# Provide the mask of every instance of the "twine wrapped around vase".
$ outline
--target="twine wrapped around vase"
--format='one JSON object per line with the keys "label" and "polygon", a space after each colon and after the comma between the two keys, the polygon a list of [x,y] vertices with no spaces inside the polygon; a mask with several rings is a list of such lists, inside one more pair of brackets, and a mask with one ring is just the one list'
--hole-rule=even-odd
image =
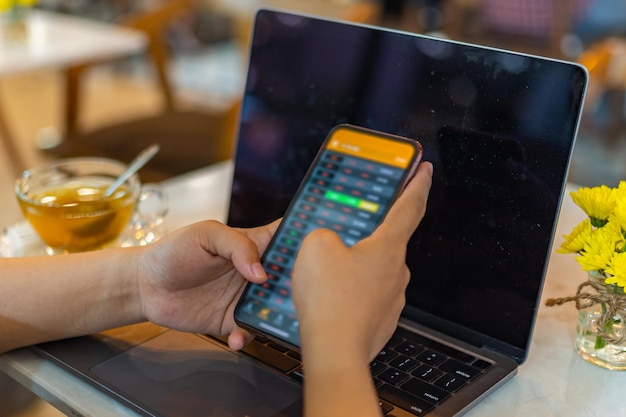
{"label": "twine wrapped around vase", "polygon": [[[619,336],[615,334],[606,332],[607,325],[618,313],[622,318],[626,317],[626,294],[617,294],[613,292],[613,288],[602,283],[590,279],[579,285],[575,296],[550,299],[546,300],[546,306],[558,306],[574,300],[577,310],[585,309],[594,305],[599,304],[603,305],[602,313],[595,324],[597,335],[610,343],[617,344],[621,344],[626,341],[626,334]],[[597,293],[583,292],[584,287],[591,287]]]}

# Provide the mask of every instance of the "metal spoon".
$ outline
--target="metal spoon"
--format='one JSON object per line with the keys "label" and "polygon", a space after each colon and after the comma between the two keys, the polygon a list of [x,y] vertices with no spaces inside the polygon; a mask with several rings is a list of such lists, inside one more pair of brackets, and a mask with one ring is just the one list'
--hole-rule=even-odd
{"label": "metal spoon", "polygon": [[104,194],[105,198],[111,196],[125,181],[142,167],[159,151],[160,147],[158,144],[153,144],[144,150],[131,162],[127,168],[107,189]]}

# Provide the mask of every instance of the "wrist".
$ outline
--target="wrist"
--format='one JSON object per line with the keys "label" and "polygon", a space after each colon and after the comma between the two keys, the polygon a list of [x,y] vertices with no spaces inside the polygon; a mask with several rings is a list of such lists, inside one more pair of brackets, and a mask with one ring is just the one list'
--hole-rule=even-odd
{"label": "wrist", "polygon": [[356,339],[345,332],[341,333],[331,332],[327,334],[323,332],[302,334],[302,354],[304,362],[314,369],[354,370],[361,368],[365,368],[369,369],[369,356],[367,347]]}
{"label": "wrist", "polygon": [[106,328],[117,327],[144,321],[141,311],[141,306],[138,285],[140,248],[124,248],[122,249],[112,249],[108,251],[102,251],[102,255],[106,254],[106,256],[98,256],[97,259],[104,259],[102,279],[101,294],[99,298],[101,302],[100,308],[93,311],[106,322],[102,326]]}
{"label": "wrist", "polygon": [[142,273],[142,264],[141,260],[143,252],[145,252],[145,248],[139,247],[135,248],[127,248],[122,250],[123,254],[120,258],[122,260],[121,271],[119,271],[120,276],[124,277],[123,282],[124,289],[121,300],[127,315],[128,324],[142,322],[147,320],[143,312],[140,285],[140,281]]}
{"label": "wrist", "polygon": [[355,348],[353,344],[322,337],[312,342],[304,341],[302,350],[304,371],[305,407],[305,416],[312,416],[322,415],[330,417],[335,416],[353,415],[366,416],[380,416],[378,404],[378,399],[369,368],[369,361],[364,349]]}

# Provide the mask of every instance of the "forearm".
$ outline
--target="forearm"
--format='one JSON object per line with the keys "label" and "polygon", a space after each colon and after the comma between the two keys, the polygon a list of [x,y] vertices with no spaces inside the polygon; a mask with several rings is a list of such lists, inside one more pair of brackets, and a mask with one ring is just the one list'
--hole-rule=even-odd
{"label": "forearm", "polygon": [[3,301],[0,307],[0,352],[45,341],[90,334],[109,328],[132,323],[141,320],[141,316],[134,276],[136,272],[136,249],[132,248],[50,257],[0,259],[0,293]]}
{"label": "forearm", "polygon": [[373,383],[367,360],[362,358],[351,349],[333,346],[323,347],[317,344],[317,347],[308,347],[312,350],[303,352],[305,381],[304,386],[305,397],[304,401],[305,417],[325,416],[326,417],[356,415],[364,417],[375,416],[381,416],[379,403]]}

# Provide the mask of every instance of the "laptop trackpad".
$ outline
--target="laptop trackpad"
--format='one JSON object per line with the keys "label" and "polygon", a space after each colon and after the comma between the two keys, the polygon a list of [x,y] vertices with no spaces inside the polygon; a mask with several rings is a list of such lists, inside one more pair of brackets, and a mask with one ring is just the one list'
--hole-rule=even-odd
{"label": "laptop trackpad", "polygon": [[168,331],[90,369],[100,379],[109,384],[123,397],[129,399],[152,414],[167,416],[258,417],[283,416],[298,416],[301,412],[301,399],[302,391],[300,386],[225,348],[193,334]]}

